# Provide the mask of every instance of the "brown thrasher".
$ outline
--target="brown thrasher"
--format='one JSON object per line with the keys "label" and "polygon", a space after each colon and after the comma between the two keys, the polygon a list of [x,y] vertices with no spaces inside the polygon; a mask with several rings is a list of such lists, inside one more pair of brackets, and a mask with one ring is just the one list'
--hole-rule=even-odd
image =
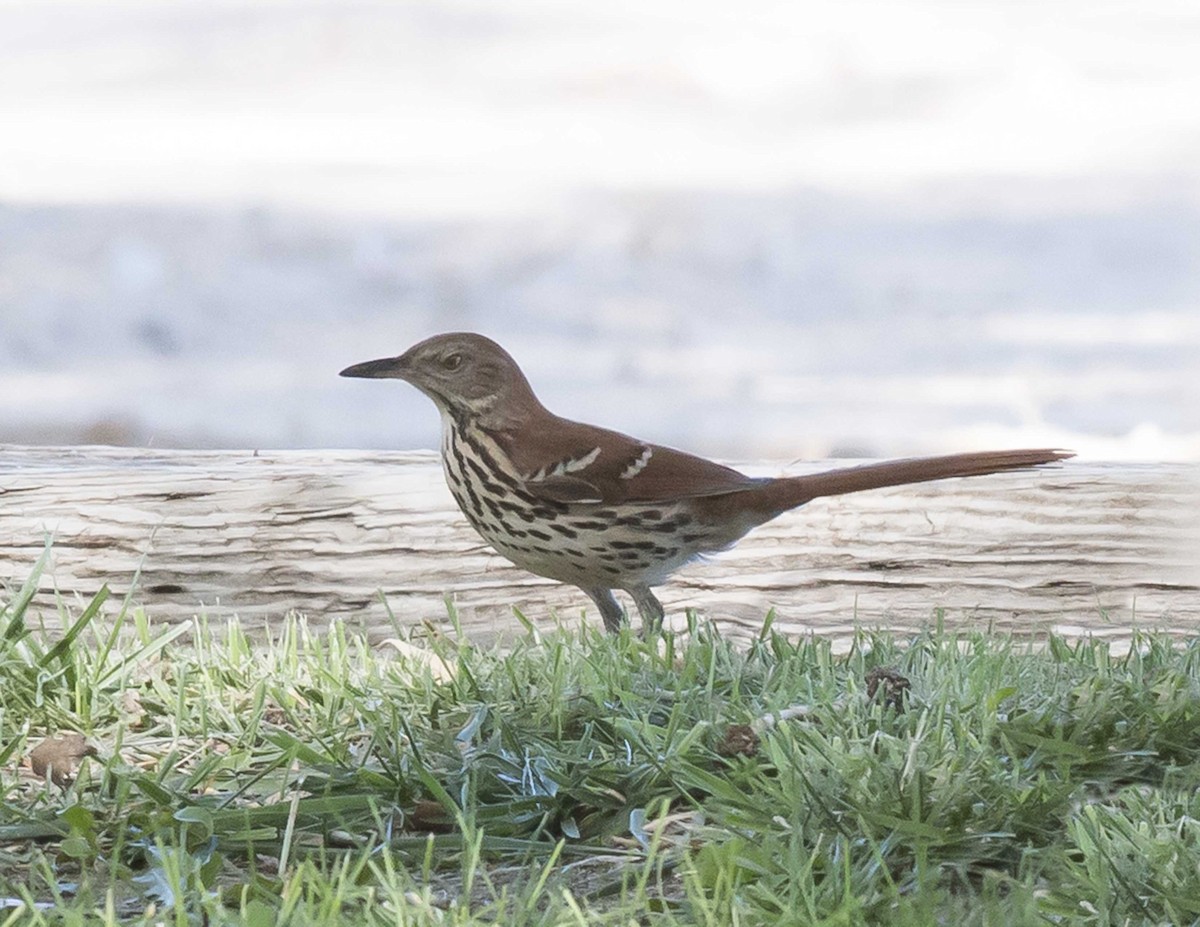
{"label": "brown thrasher", "polygon": [[607,630],[617,632],[625,616],[612,590],[630,593],[647,628],[661,623],[663,608],[651,590],[696,556],[728,548],[753,528],[814,498],[902,484],[1027,468],[1068,458],[1072,453],[1053,449],[994,451],[900,460],[791,477],[753,478],[718,463],[601,428],[564,419],[548,411],[536,397],[516,361],[494,341],[474,333],[449,333],[428,338],[399,356],[357,364],[341,371],[341,376],[403,379],[432,398],[442,415],[442,459],[450,490],[472,526],[500,554],[532,573],[578,586],[597,604]]}

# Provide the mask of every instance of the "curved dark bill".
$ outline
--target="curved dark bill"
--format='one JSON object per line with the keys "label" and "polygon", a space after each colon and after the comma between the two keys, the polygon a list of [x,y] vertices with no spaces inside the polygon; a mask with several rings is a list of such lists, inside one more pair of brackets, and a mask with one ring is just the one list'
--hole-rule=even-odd
{"label": "curved dark bill", "polygon": [[394,357],[374,360],[353,365],[340,371],[339,376],[358,378],[377,378],[400,377],[403,369],[399,358]]}

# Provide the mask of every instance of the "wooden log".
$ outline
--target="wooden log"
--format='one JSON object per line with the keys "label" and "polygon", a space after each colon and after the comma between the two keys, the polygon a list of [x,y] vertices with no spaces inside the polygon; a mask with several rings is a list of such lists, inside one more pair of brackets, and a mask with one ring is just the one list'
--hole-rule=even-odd
{"label": "wooden log", "polygon": [[[453,597],[465,632],[478,640],[517,630],[513,607],[538,623],[557,615],[572,620],[593,609],[581,592],[521,572],[484,546],[453,505],[434,453],[167,451],[92,447],[60,448],[0,446],[0,578],[11,590],[25,579],[49,536],[53,538],[52,568],[44,578],[34,609],[53,622],[55,588],[69,600],[87,600],[104,583],[123,596],[141,568],[133,599],[158,621],[235,613],[251,626],[297,610],[317,622],[338,618],[385,636],[390,629],[381,593],[400,622],[447,624],[446,596]],[[818,500],[752,532],[733,550],[691,565],[659,591],[674,623],[691,606],[732,634],[753,634],[770,608],[777,608],[776,628],[791,633],[847,634],[859,625],[907,629],[927,623],[939,608],[948,624],[1020,631],[1126,635],[1134,622],[1190,633],[1200,622],[1200,474],[1190,465],[1109,465],[1071,461],[1052,469],[918,485]],[[763,475],[785,469],[762,464],[743,468]],[[789,470],[823,469],[832,461]]]}

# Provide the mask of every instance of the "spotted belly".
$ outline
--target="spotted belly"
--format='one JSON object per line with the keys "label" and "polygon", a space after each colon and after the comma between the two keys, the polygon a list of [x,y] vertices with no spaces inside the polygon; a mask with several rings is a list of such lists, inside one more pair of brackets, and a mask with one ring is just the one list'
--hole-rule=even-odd
{"label": "spotted belly", "polygon": [[715,538],[712,530],[696,522],[683,503],[602,505],[562,503],[538,499],[523,488],[520,478],[483,459],[477,451],[459,446],[461,438],[451,433],[442,452],[447,483],[459,507],[480,536],[499,553],[528,572],[587,588],[628,588],[661,584],[669,575],[700,554],[727,547],[731,541]]}
{"label": "spotted belly", "polygon": [[531,510],[507,512],[497,518],[491,512],[481,516],[458,498],[459,504],[477,532],[498,552],[517,565],[533,573],[580,586],[618,588],[658,584],[704,550],[692,540],[682,539],[690,519],[683,513],[649,507],[617,510],[593,506],[569,506],[549,520],[540,512]]}

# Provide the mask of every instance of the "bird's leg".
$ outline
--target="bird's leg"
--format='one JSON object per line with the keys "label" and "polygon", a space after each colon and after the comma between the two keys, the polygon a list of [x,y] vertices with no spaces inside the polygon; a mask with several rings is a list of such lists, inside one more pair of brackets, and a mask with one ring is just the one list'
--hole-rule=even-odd
{"label": "bird's leg", "polygon": [[601,613],[605,628],[609,633],[618,633],[625,620],[625,613],[616,600],[611,590],[604,588],[586,588],[582,590],[594,601]]}
{"label": "bird's leg", "polygon": [[634,601],[643,620],[643,636],[659,632],[664,616],[664,608],[648,586],[642,585],[633,587],[628,590]]}

